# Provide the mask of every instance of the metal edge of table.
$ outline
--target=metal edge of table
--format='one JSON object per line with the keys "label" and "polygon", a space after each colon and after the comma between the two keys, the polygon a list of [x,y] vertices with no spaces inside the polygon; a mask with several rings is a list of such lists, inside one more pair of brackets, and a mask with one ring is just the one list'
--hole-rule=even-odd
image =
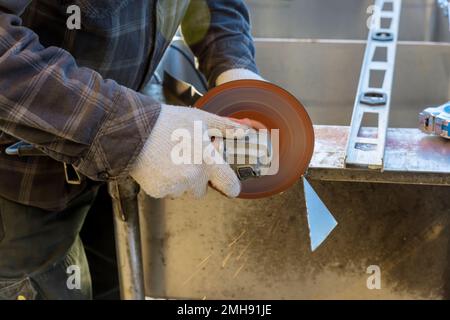
{"label": "metal edge of table", "polygon": [[[389,128],[388,131],[383,170],[376,170],[353,168],[345,168],[346,144],[349,132],[349,127],[341,126],[322,126],[315,126],[316,141],[315,146],[315,151],[306,177],[314,180],[335,181],[360,182],[429,185],[450,185],[450,141],[438,137],[425,134],[418,129],[402,128]],[[367,136],[374,135],[374,128],[362,128],[362,134]]]}

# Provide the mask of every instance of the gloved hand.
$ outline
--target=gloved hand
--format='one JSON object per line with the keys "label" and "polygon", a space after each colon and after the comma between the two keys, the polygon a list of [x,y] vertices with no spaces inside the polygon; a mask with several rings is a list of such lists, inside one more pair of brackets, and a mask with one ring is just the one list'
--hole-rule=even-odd
{"label": "gloved hand", "polygon": [[[210,129],[219,129],[223,137],[227,137],[228,129],[238,129],[235,138],[243,138],[248,127],[225,118],[221,117],[193,108],[162,105],[161,112],[149,138],[136,162],[130,174],[147,194],[155,198],[162,198],[167,196],[178,197],[186,193],[197,198],[203,197],[206,193],[209,181],[217,189],[230,197],[235,197],[239,195],[241,189],[240,182],[233,170],[223,161],[223,157],[217,152],[205,152],[208,146],[212,146],[210,138],[206,136],[203,142],[203,148],[194,148],[194,122],[201,121],[196,124],[202,129],[202,135]],[[177,164],[173,157],[178,157],[177,147],[181,143],[179,133],[190,135],[190,141],[182,140],[190,144],[192,156],[189,160],[194,159],[194,152],[201,163],[192,161],[188,164],[183,163]],[[198,152],[204,153],[200,156]]]}
{"label": "gloved hand", "polygon": [[218,86],[225,83],[237,80],[256,80],[267,81],[264,79],[259,75],[249,70],[240,68],[241,69],[231,69],[220,74],[219,76],[216,80],[216,85]]}

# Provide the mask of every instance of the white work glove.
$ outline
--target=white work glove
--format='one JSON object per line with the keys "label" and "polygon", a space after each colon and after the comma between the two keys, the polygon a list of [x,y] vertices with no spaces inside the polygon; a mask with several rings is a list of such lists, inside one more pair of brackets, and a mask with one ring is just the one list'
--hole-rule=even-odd
{"label": "white work glove", "polygon": [[[161,112],[153,129],[130,174],[147,194],[155,198],[172,197],[179,197],[186,193],[197,198],[203,197],[206,193],[209,182],[218,190],[230,197],[235,197],[239,195],[241,188],[240,182],[235,173],[223,160],[222,155],[218,152],[204,152],[206,147],[212,143],[207,136],[201,139],[205,132],[211,129],[219,129],[223,137],[227,137],[228,129],[240,129],[237,138],[243,137],[248,127],[225,118],[214,115],[201,110],[187,107],[179,107],[167,105],[162,105]],[[197,161],[191,161],[187,164],[174,161],[174,154],[179,156],[179,147],[181,141],[187,142],[192,147],[190,160],[197,156]],[[197,122],[197,132],[201,132],[200,140],[204,148],[193,148],[194,132],[194,124],[197,120],[202,122]],[[186,140],[181,140],[180,136],[175,136],[180,133],[189,134],[192,139]]]}
{"label": "white work glove", "polygon": [[267,81],[264,79],[259,75],[249,70],[240,68],[241,69],[231,69],[220,74],[219,76],[216,80],[216,85],[218,86],[225,83],[237,80],[256,80]]}

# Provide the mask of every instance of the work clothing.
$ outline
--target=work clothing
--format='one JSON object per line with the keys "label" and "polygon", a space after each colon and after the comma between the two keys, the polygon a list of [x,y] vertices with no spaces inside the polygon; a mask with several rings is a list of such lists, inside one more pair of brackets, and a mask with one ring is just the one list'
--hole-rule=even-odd
{"label": "work clothing", "polygon": [[[242,0],[58,0],[0,0],[0,299],[60,298],[64,299],[91,298],[91,291],[89,274],[83,248],[78,236],[79,231],[98,187],[94,181],[103,182],[129,175],[147,142],[161,110],[160,103],[137,92],[148,82],[181,22],[184,37],[199,60],[200,69],[206,76],[211,87],[220,75],[228,69],[241,68],[257,72],[247,10]],[[12,157],[5,154],[5,148],[20,139],[36,146],[50,157]],[[73,165],[85,178],[80,185],[68,185],[65,180],[62,162]],[[76,4],[81,11],[81,29],[69,30],[66,25],[68,17],[67,8]],[[68,269],[72,265],[79,265],[81,270],[81,289],[69,289],[67,285]]]}
{"label": "work clothing", "polygon": [[[242,0],[148,0],[130,0],[124,1],[112,0],[0,0],[0,132],[0,150],[18,140],[24,140],[37,146],[52,158],[12,158],[0,153],[0,196],[20,203],[59,211],[86,188],[86,181],[79,186],[65,185],[63,167],[57,161],[72,164],[78,171],[92,180],[105,181],[127,175],[148,138],[160,111],[160,104],[151,98],[137,93],[148,81],[181,22],[184,37],[199,60],[201,70],[213,86],[218,75],[229,69],[244,68],[257,72],[254,60],[254,49],[250,33],[248,12]],[[78,5],[81,11],[81,30],[69,30],[66,25],[69,16],[66,12],[69,5]]]}
{"label": "work clothing", "polygon": [[[90,299],[92,294],[90,274],[83,246],[79,237],[79,233],[85,218],[94,200],[98,190],[98,185],[89,183],[84,192],[74,200],[70,202],[66,209],[59,211],[49,211],[16,203],[0,197],[0,299]],[[70,276],[79,276],[78,280]]]}

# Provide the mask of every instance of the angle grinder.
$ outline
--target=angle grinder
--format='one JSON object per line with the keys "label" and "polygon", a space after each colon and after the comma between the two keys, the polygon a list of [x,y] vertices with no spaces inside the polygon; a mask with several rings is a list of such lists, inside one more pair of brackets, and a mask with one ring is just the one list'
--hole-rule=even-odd
{"label": "angle grinder", "polygon": [[[263,151],[258,153],[257,161],[241,163],[229,163],[242,181],[242,190],[239,198],[255,199],[271,196],[285,191],[301,178],[306,172],[312,157],[314,148],[314,132],[312,123],[303,105],[295,97],[285,90],[271,83],[257,80],[239,80],[226,83],[211,90],[201,97],[195,102],[194,107],[222,116],[237,119],[250,119],[258,122],[266,128],[268,133],[264,139],[250,137],[246,143],[246,147],[256,142]],[[236,156],[237,152],[234,148],[228,155]],[[270,164],[266,161],[260,161],[261,158],[270,158]]]}

